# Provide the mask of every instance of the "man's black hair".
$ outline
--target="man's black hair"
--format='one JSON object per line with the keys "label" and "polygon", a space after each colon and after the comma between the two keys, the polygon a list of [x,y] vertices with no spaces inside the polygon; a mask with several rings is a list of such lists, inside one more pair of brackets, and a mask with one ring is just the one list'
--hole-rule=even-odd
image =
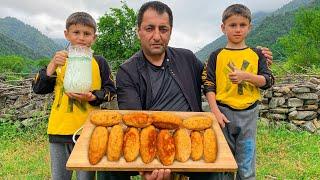
{"label": "man's black hair", "polygon": [[165,4],[161,2],[157,1],[149,1],[142,5],[140,9],[139,10],[138,14],[137,23],[138,27],[140,27],[142,22],[143,16],[146,10],[147,11],[149,9],[155,10],[158,14],[162,15],[163,13],[167,13],[169,16],[169,21],[171,28],[173,24],[173,18],[171,9]]}

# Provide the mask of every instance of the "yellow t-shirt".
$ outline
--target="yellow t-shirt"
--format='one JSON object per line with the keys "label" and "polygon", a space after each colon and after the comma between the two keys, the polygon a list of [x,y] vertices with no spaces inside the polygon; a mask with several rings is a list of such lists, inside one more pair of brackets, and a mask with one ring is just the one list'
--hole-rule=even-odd
{"label": "yellow t-shirt", "polygon": [[214,91],[216,94],[216,101],[229,106],[234,109],[242,110],[247,108],[253,104],[258,100],[260,100],[261,97],[259,88],[252,84],[248,82],[243,82],[240,84],[233,84],[230,79],[228,75],[232,72],[234,67],[240,70],[248,72],[254,74],[259,74],[263,75],[269,79],[272,77],[271,71],[267,68],[266,61],[260,51],[256,51],[251,48],[240,49],[238,50],[234,49],[230,49],[224,48],[212,53],[210,57],[207,65],[204,70],[202,78],[203,80],[205,91]]}
{"label": "yellow t-shirt", "polygon": [[[92,106],[87,102],[83,102],[81,103],[76,100],[69,99],[67,95],[64,93],[63,84],[64,76],[67,64],[59,69],[61,70],[56,70],[57,75],[56,82],[54,90],[54,94],[55,96],[53,104],[51,108],[51,113],[49,118],[49,122],[48,126],[47,133],[53,135],[71,135],[75,133],[84,123],[87,118],[88,114],[97,107]],[[98,62],[93,58],[92,61],[92,83],[91,90],[97,90],[101,89],[101,80]]]}

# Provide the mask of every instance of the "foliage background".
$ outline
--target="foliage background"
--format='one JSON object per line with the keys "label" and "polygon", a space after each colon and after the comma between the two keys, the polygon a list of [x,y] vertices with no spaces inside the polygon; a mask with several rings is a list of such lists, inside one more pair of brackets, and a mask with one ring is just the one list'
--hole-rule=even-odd
{"label": "foliage background", "polygon": [[137,15],[134,10],[130,8],[124,3],[121,8],[111,8],[110,13],[106,13],[104,16],[100,17],[98,24],[98,28],[99,34],[95,44],[94,44],[93,48],[97,54],[102,54],[106,58],[108,62],[112,67],[113,71],[116,71],[121,64],[127,59],[140,49],[140,44],[136,34],[136,23]]}

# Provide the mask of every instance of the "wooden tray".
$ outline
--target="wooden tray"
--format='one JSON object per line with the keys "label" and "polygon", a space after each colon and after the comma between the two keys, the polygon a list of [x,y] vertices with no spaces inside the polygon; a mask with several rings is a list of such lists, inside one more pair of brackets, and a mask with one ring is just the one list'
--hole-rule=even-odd
{"label": "wooden tray", "polygon": [[[186,162],[182,163],[175,160],[173,164],[169,166],[165,166],[160,163],[158,159],[154,159],[151,163],[147,164],[143,163],[139,156],[135,161],[131,162],[126,162],[122,156],[119,161],[113,162],[107,160],[106,155],[97,165],[90,165],[88,158],[88,146],[91,134],[95,126],[90,121],[90,117],[85,123],[81,134],[75,145],[66,165],[68,170],[75,170],[98,171],[151,171],[155,169],[171,169],[172,172],[235,172],[237,169],[237,165],[220,128],[220,127],[212,113],[206,112],[170,112],[178,115],[184,119],[191,116],[198,115],[203,115],[211,117],[213,120],[213,127],[216,133],[218,142],[218,153],[216,161],[213,163],[206,163],[203,159],[198,161],[194,161],[190,159]],[[115,110],[123,114],[135,111],[121,110]],[[155,111],[142,111],[147,113],[151,113]],[[98,110],[101,111],[116,111],[114,110]],[[97,112],[96,110],[90,114]]]}

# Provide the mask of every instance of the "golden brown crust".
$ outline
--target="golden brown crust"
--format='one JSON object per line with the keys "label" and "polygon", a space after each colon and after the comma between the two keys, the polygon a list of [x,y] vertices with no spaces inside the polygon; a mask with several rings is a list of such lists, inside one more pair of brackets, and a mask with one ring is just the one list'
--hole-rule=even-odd
{"label": "golden brown crust", "polygon": [[191,138],[191,159],[195,161],[200,160],[202,158],[203,152],[203,138],[201,133],[197,131],[192,131],[190,136]]}
{"label": "golden brown crust", "polygon": [[106,153],[107,149],[108,135],[108,131],[105,127],[99,126],[97,128],[96,126],[91,135],[91,136],[89,144],[88,156],[90,164],[94,165],[98,163],[103,157]]}
{"label": "golden brown crust", "polygon": [[185,162],[189,159],[191,152],[191,140],[189,134],[186,129],[180,129],[176,131],[174,135],[175,150],[175,159],[181,162]]}
{"label": "golden brown crust", "polygon": [[142,130],[140,134],[140,155],[143,162],[147,164],[151,162],[152,162],[156,155],[156,147],[157,131],[154,126],[151,125],[143,129]]}
{"label": "golden brown crust", "polygon": [[127,126],[131,126],[139,128],[143,128],[148,126],[152,123],[150,118],[149,118],[148,114],[141,112],[131,112],[133,113],[128,113],[124,115],[123,116],[123,121]]}
{"label": "golden brown crust", "polygon": [[107,159],[110,161],[117,161],[120,159],[122,150],[123,140],[124,133],[123,132],[122,126],[118,125],[114,125],[116,126],[113,126],[110,132],[108,143],[107,155]]}
{"label": "golden brown crust", "polygon": [[183,126],[188,129],[191,130],[204,130],[209,128],[212,127],[212,119],[210,117],[202,116],[193,116],[188,118],[183,121]]}
{"label": "golden brown crust", "polygon": [[139,154],[140,142],[139,132],[137,128],[131,127],[132,128],[127,128],[126,132],[124,136],[123,149],[125,161],[130,162],[135,160]]}
{"label": "golden brown crust", "polygon": [[91,123],[95,124],[97,126],[103,126],[107,127],[115,125],[120,123],[122,119],[122,115],[118,112],[110,111],[99,111],[101,112],[97,112],[93,114],[92,114],[90,119],[91,121]]}
{"label": "golden brown crust", "polygon": [[213,129],[212,128],[208,128],[210,129],[205,130],[203,140],[204,138],[204,158],[205,162],[211,163],[216,161],[217,155],[217,140],[216,135]]}
{"label": "golden brown crust", "polygon": [[178,116],[172,113],[168,112],[156,112],[152,114],[151,113],[150,117],[152,120],[152,124],[156,127],[160,129],[175,129],[179,128],[182,123],[182,119]]}
{"label": "golden brown crust", "polygon": [[161,130],[157,138],[157,155],[161,163],[166,166],[170,165],[173,163],[175,156],[175,148],[174,139],[168,130]]}

